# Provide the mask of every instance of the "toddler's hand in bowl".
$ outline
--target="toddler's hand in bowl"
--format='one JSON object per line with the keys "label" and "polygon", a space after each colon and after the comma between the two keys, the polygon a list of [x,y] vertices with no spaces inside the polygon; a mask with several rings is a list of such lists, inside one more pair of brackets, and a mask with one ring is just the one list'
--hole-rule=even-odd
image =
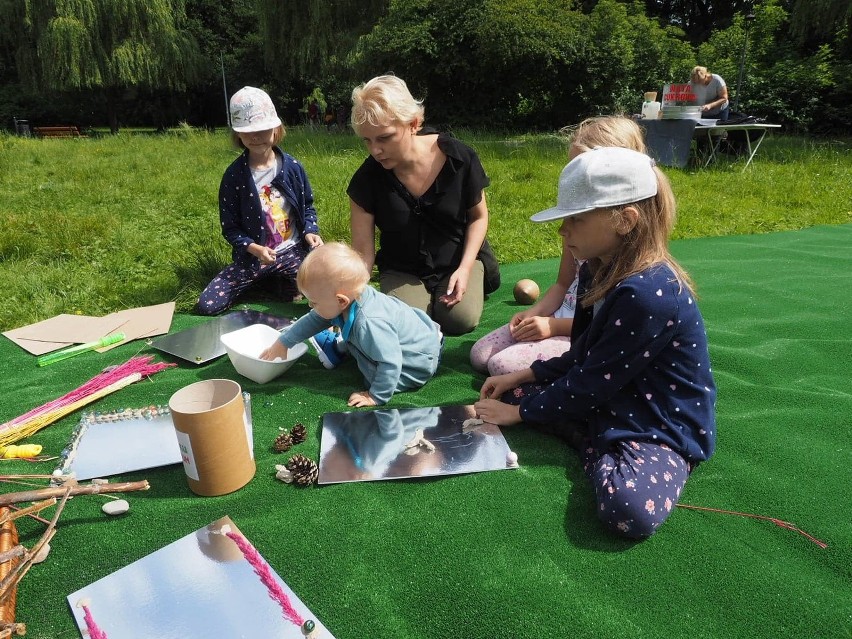
{"label": "toddler's hand in bowl", "polygon": [[280,341],[276,339],[273,344],[263,351],[260,355],[260,359],[269,361],[273,361],[277,359],[285,360],[287,359],[288,349]]}

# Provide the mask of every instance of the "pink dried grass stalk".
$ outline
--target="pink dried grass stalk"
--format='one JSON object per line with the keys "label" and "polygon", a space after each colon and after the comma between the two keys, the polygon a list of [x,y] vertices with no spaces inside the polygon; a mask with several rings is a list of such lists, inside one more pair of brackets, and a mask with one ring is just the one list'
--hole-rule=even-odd
{"label": "pink dried grass stalk", "polygon": [[111,368],[96,376],[80,387],[61,397],[35,408],[24,414],[0,425],[0,446],[5,446],[25,438],[77,409],[135,382],[175,365],[174,363],[151,363],[153,356],[133,357],[123,364]]}
{"label": "pink dried grass stalk", "polygon": [[101,630],[95,621],[91,612],[88,606],[84,604],[82,606],[84,613],[84,619],[90,639],[109,639],[103,630]]}
{"label": "pink dried grass stalk", "polygon": [[230,531],[225,533],[239,548],[244,556],[269,592],[269,596],[281,606],[285,618],[301,628],[305,621],[293,607],[288,596],[277,582],[268,565],[258,552],[244,536]]}

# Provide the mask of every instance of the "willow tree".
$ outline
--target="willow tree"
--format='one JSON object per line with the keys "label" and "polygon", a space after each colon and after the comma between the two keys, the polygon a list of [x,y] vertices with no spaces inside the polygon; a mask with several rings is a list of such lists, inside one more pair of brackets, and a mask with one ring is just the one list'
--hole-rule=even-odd
{"label": "willow tree", "polygon": [[20,78],[35,88],[58,91],[77,90],[101,91],[105,98],[111,131],[118,131],[117,98],[127,88],[184,90],[194,81],[200,68],[200,57],[196,43],[183,29],[185,13],[183,0],[4,0],[8,11],[0,20],[16,34],[16,61]]}
{"label": "willow tree", "polygon": [[303,79],[319,79],[331,69],[339,68],[351,52],[359,37],[369,32],[374,24],[386,13],[390,0],[306,0],[282,2],[278,0],[258,0],[260,33],[264,46],[264,55],[267,67],[271,70],[278,70]]}
{"label": "willow tree", "polygon": [[794,32],[803,38],[815,36],[836,36],[838,40],[843,37],[848,39],[852,25],[852,0],[793,0],[791,12],[791,24]]}

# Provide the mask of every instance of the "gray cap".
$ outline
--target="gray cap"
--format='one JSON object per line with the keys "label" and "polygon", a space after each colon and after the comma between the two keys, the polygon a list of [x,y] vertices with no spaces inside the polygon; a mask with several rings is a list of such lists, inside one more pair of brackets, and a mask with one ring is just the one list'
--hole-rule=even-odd
{"label": "gray cap", "polygon": [[655,163],[649,156],[630,149],[611,147],[600,147],[580,154],[567,164],[560,175],[556,206],[537,213],[530,218],[535,222],[544,222],[559,219],[597,209],[626,205],[652,197],[657,194],[657,178],[653,168]]}

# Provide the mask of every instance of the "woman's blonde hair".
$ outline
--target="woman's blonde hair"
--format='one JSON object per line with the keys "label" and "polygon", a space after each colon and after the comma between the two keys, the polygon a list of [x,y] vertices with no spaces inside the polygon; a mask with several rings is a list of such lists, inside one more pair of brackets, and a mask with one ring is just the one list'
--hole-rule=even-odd
{"label": "woman's blonde hair", "polygon": [[563,128],[562,132],[568,136],[569,145],[575,149],[579,154],[598,147],[619,147],[631,149],[643,153],[647,152],[642,129],[632,119],[622,116],[600,116],[587,118],[576,126]]}
{"label": "woman's blonde hair", "polygon": [[[272,142],[273,146],[277,146],[286,135],[286,131],[284,125],[282,124],[274,129],[273,139]],[[238,132],[231,130],[231,140],[233,145],[237,148],[243,150],[246,148],[242,141]]]}
{"label": "woman's blonde hair", "polygon": [[649,198],[612,209],[613,223],[617,226],[624,222],[624,209],[631,206],[637,210],[638,216],[632,229],[623,236],[623,242],[613,256],[608,266],[604,269],[598,258],[588,260],[589,266],[594,274],[591,286],[582,297],[581,302],[584,307],[589,307],[601,299],[621,281],[656,264],[665,263],[671,267],[681,287],[685,287],[694,295],[694,285],[685,270],[678,264],[669,251],[668,240],[676,222],[676,202],[668,179],[656,165],[653,169],[657,179],[657,194]]}
{"label": "woman's blonde hair", "polygon": [[368,284],[370,278],[370,274],[365,263],[359,254],[349,246],[340,242],[329,242],[321,245],[311,251],[303,261],[298,271],[296,281],[298,289],[304,294],[304,289],[317,284],[323,284],[336,287],[338,292],[353,298],[358,296]]}
{"label": "woman's blonde hair", "polygon": [[692,70],[690,76],[690,80],[694,82],[702,82],[711,75],[706,67],[702,66],[695,66]]}
{"label": "woman's blonde hair", "polygon": [[359,133],[361,125],[367,124],[378,127],[388,126],[396,123],[407,124],[418,121],[418,129],[422,127],[425,111],[422,100],[415,100],[404,81],[394,75],[382,75],[356,87],[352,93],[352,101],[351,124],[355,132]]}

